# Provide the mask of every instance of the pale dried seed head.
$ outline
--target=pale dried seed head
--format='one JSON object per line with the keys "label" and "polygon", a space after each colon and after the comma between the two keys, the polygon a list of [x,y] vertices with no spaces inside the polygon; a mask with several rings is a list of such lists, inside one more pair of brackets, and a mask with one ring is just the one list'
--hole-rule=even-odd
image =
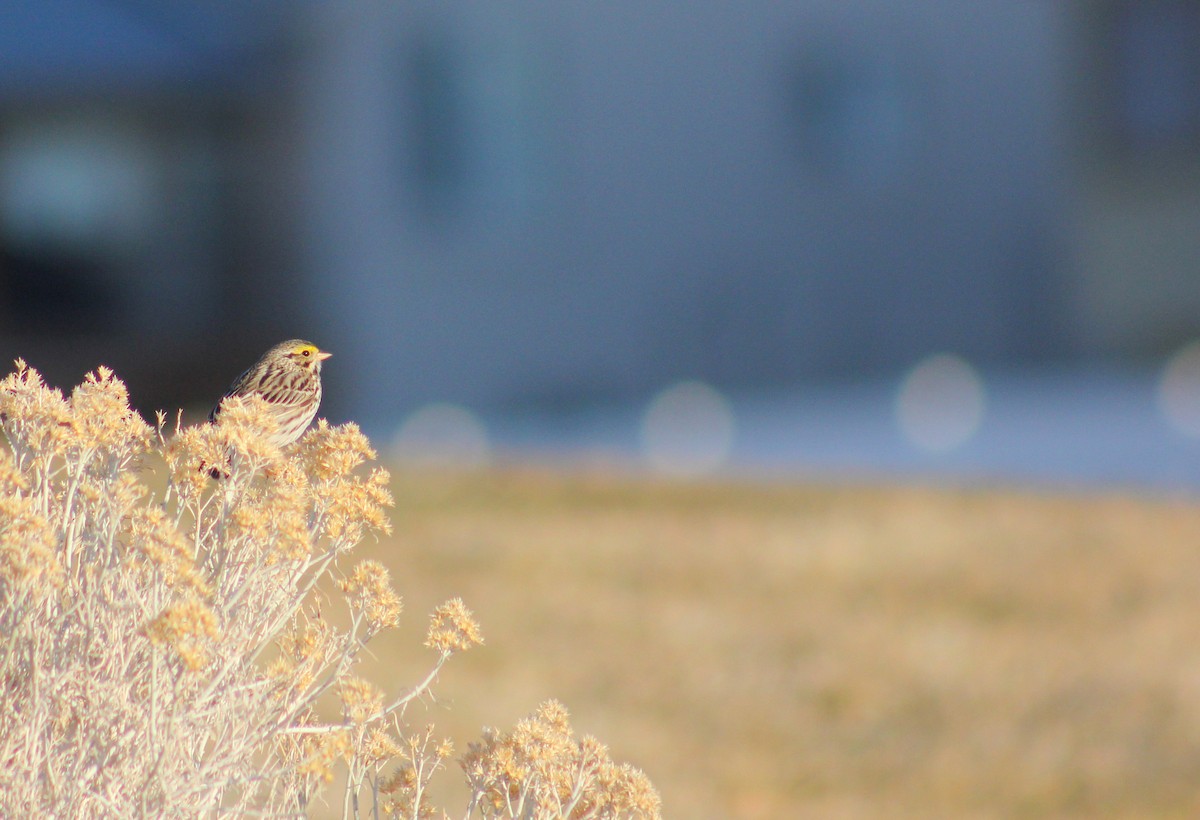
{"label": "pale dried seed head", "polygon": [[0,496],[0,600],[5,586],[20,587],[45,595],[63,584],[64,572],[57,554],[58,530],[38,509],[33,497],[5,494]]}
{"label": "pale dried seed head", "polygon": [[[247,468],[257,470],[267,465],[276,463],[283,457],[280,445],[275,439],[278,433],[279,419],[271,410],[270,406],[260,395],[229,397],[222,402],[222,410],[218,422],[209,426],[215,431],[218,446],[224,450],[225,462],[234,470]],[[222,462],[210,466],[221,468]]]}
{"label": "pale dried seed head", "polygon": [[315,481],[319,482],[346,476],[366,462],[376,458],[376,454],[369,441],[356,424],[352,422],[333,427],[324,419],[320,419],[302,438],[297,447],[296,455],[305,472]]}
{"label": "pale dried seed head", "polygon": [[384,695],[380,689],[364,679],[353,677],[346,677],[339,682],[339,692],[345,717],[354,725],[361,726],[381,713]]}
{"label": "pale dried seed head", "polygon": [[12,494],[28,489],[29,484],[28,479],[18,470],[12,452],[6,448],[0,448],[0,493],[5,495]]}
{"label": "pale dried seed head", "polygon": [[136,454],[144,451],[152,441],[153,429],[128,405],[128,392],[124,384],[107,367],[101,367],[86,376],[84,382],[74,389],[69,400],[72,425],[79,442],[91,447],[112,451],[124,449]]}
{"label": "pale dried seed head", "polygon": [[145,627],[145,634],[153,644],[172,647],[189,670],[196,671],[206,666],[210,659],[209,647],[219,634],[217,618],[211,609],[195,595],[190,595],[167,607]]}
{"label": "pale dried seed head", "polygon": [[547,701],[529,718],[520,721],[509,733],[486,729],[481,742],[472,743],[459,762],[482,803],[502,815],[512,794],[527,794],[536,804],[541,815],[553,816],[576,795],[583,795],[570,817],[617,817],[657,820],[661,817],[661,800],[645,775],[632,766],[613,764],[604,745],[589,736],[576,741],[569,724],[565,707],[556,701]]}
{"label": "pale dried seed head", "polygon": [[467,650],[484,643],[478,623],[460,598],[454,598],[437,607],[431,617],[425,645],[445,655]]}
{"label": "pale dried seed head", "polygon": [[383,565],[376,561],[361,561],[348,576],[338,582],[339,587],[346,595],[352,606],[361,611],[364,615],[372,632],[394,626],[398,623],[402,608],[401,599],[391,586],[389,572]]}

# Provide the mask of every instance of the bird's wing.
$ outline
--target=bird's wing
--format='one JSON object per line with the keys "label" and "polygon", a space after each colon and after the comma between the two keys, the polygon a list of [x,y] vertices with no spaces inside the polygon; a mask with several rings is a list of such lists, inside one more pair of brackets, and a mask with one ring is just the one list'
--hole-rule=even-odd
{"label": "bird's wing", "polygon": [[282,377],[269,368],[251,367],[241,375],[218,401],[211,411],[209,417],[210,421],[215,421],[220,413],[221,406],[225,399],[234,396],[260,395],[268,404],[284,406],[299,405],[308,402],[308,395],[302,385],[305,377],[304,373],[295,373]]}

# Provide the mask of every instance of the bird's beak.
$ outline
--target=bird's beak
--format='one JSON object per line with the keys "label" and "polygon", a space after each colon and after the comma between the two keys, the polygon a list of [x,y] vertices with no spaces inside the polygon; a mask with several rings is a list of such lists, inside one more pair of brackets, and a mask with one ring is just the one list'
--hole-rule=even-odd
{"label": "bird's beak", "polygon": [[331,352],[322,351],[318,351],[317,356],[319,361],[322,361],[332,356]]}

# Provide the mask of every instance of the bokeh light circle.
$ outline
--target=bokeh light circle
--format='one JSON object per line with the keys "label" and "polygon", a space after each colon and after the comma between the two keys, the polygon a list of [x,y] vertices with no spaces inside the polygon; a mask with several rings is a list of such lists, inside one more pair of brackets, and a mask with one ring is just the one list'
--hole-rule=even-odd
{"label": "bokeh light circle", "polygon": [[707,384],[697,381],[683,381],[664,388],[650,402],[641,422],[641,440],[643,456],[649,465],[660,472],[676,476],[698,476],[714,472],[728,462],[735,437],[736,421],[730,402],[722,393]]}
{"label": "bokeh light circle", "polygon": [[904,438],[918,448],[933,452],[949,451],[966,443],[978,432],[984,417],[986,400],[983,380],[975,368],[959,356],[943,353],[930,356],[917,364],[903,378],[896,398],[895,409],[897,423]]}
{"label": "bokeh light circle", "polygon": [[1174,430],[1190,438],[1200,438],[1200,341],[1194,341],[1184,346],[1170,356],[1161,373],[1157,388],[1157,398],[1160,411]]}
{"label": "bokeh light circle", "polygon": [[403,422],[391,442],[391,453],[398,458],[414,461],[450,464],[458,466],[483,466],[489,462],[491,451],[488,434],[482,420],[467,408],[452,403],[433,403],[419,408]]}

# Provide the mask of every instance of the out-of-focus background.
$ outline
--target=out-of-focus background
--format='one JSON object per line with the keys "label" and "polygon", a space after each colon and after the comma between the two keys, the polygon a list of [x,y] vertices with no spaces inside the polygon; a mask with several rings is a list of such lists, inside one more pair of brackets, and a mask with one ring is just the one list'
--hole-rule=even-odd
{"label": "out-of-focus background", "polygon": [[690,474],[718,467],[824,474],[940,472],[1055,481],[1195,485],[1200,479],[1200,348],[1187,347],[1200,333],[1200,8],[1186,0],[1036,0],[1018,3],[890,2],[600,3],[370,2],[15,0],[0,10],[0,359],[22,356],[64,386],[100,362],[118,369],[141,409],[205,408],[231,379],[277,339],[303,335],[332,350],[325,412],[334,420],[357,419],[384,445],[475,460],[506,452],[617,458]]}
{"label": "out-of-focus background", "polygon": [[[373,677],[395,692],[423,672],[421,613],[457,594],[477,611],[489,643],[445,671],[438,698],[407,717],[446,727],[461,748],[486,723],[505,727],[550,696],[662,787],[669,818],[1195,816],[1200,775],[1200,570],[1196,567],[1200,466],[1200,4],[1187,0],[605,2],[9,0],[0,7],[0,361],[22,356],[63,388],[105,363],[126,380],[138,409],[201,416],[235,375],[275,341],[300,335],[327,348],[325,415],[361,423],[396,470],[396,536],[362,549],[391,566],[412,618],[377,651]],[[1031,485],[1036,492],[919,489],[912,480]]]}

